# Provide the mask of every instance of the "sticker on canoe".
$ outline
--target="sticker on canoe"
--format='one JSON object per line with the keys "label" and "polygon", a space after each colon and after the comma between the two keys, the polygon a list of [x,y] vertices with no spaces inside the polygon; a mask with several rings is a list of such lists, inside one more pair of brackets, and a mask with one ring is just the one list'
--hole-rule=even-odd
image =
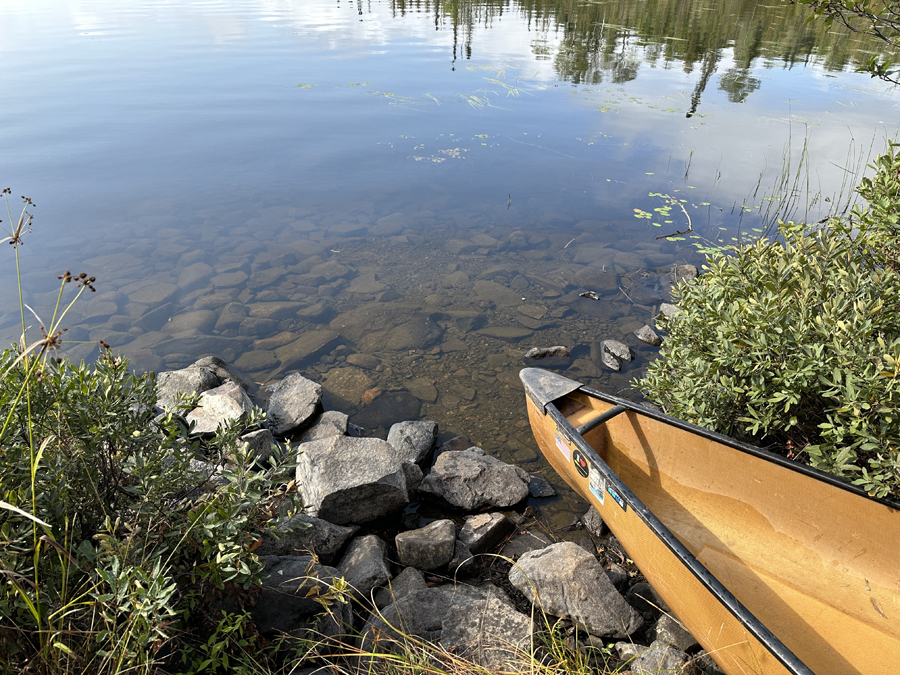
{"label": "sticker on canoe", "polygon": [[579,449],[574,449],[572,458],[578,473],[583,477],[588,477],[589,471],[589,467],[587,459]]}
{"label": "sticker on canoe", "polygon": [[589,476],[589,487],[592,493],[598,498],[601,505],[603,505],[605,499],[606,481],[603,475],[595,467],[591,466]]}
{"label": "sticker on canoe", "polygon": [[558,435],[556,435],[556,445],[559,450],[567,461],[571,461],[571,451],[569,447],[562,438]]}
{"label": "sticker on canoe", "polygon": [[623,497],[619,495],[617,491],[611,486],[607,485],[606,490],[610,495],[623,510],[627,510],[627,505]]}

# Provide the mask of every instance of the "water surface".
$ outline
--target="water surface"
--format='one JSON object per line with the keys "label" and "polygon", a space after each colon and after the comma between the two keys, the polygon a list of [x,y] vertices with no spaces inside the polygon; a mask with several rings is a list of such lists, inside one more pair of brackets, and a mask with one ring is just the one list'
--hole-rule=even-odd
{"label": "water surface", "polygon": [[[21,1],[0,6],[0,182],[34,199],[36,222],[22,255],[27,300],[42,317],[52,311],[56,275],[67,269],[96,275],[98,291],[68,316],[71,357],[92,359],[102,338],[142,369],[177,369],[210,352],[228,359],[259,384],[298,370],[326,386],[326,403],[352,413],[357,423],[379,428],[407,415],[435,419],[448,434],[463,433],[487,450],[536,472],[543,468],[526,422],[517,374],[528,347],[562,344],[572,348],[572,358],[550,364],[560,372],[615,393],[632,395],[628,383],[657,352],[632,336],[666,298],[673,264],[701,264],[694,244],[722,241],[763,229],[777,213],[817,219],[848,196],[859,162],[897,134],[898,92],[853,70],[879,48],[857,36],[806,24],[803,8],[775,3],[650,0],[642,2],[506,1],[437,2],[224,0],[204,2]],[[637,356],[620,374],[601,369],[590,357],[591,343],[608,338],[625,341]],[[0,335],[9,342],[19,334],[11,255],[0,271],[7,292],[0,301]],[[694,231],[683,237],[657,238],[686,228],[688,221]],[[586,289],[598,292],[598,301],[578,297]]]}

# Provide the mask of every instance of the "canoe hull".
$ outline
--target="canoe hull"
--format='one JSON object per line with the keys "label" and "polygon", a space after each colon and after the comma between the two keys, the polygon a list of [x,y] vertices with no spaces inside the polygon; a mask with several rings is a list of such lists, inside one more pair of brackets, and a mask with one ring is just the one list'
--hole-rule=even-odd
{"label": "canoe hull", "polygon": [[[553,468],[598,511],[631,557],[678,618],[729,675],[749,673],[892,673],[900,659],[900,638],[896,618],[900,616],[900,569],[888,553],[896,550],[900,512],[834,480],[663,415],[643,413],[632,404],[583,388],[561,376],[549,378],[559,387],[543,392],[549,374],[528,368],[521,374],[528,393],[528,414],[536,440]],[[575,428],[622,403],[631,408],[580,437]]]}

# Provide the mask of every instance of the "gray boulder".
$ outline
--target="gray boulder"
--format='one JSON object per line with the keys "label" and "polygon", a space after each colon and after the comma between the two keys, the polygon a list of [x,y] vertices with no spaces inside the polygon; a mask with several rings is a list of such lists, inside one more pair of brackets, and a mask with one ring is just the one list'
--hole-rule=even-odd
{"label": "gray boulder", "polygon": [[345,527],[333,524],[321,519],[304,514],[299,514],[277,526],[274,532],[266,530],[263,534],[263,541],[257,550],[257,555],[290,555],[313,554],[326,563],[330,562],[347,541],[359,528],[355,526]]}
{"label": "gray boulder", "polygon": [[531,348],[524,354],[524,358],[537,360],[545,358],[563,358],[568,357],[570,353],[568,348],[564,346],[559,345],[555,346],[542,348]]}
{"label": "gray boulder", "polygon": [[681,651],[686,652],[693,651],[699,648],[699,644],[695,638],[672,616],[668,614],[663,614],[651,628],[647,632],[647,638],[657,642],[673,645]]}
{"label": "gray boulder", "polygon": [[309,428],[301,437],[299,443],[305,443],[333,436],[346,435],[348,430],[348,415],[337,411],[326,411],[321,414],[312,427]]}
{"label": "gray boulder", "polygon": [[266,387],[265,391],[270,393],[266,408],[270,428],[275,435],[280,436],[285,435],[302,426],[311,418],[319,406],[322,396],[322,386],[307,379],[297,373],[293,373],[282,380]]}
{"label": "gray boulder", "polygon": [[683,311],[675,305],[670,303],[660,303],[659,312],[656,317],[657,325],[659,327],[659,321],[662,317],[663,320],[671,320]]}
{"label": "gray boulder", "polygon": [[442,647],[485,668],[496,669],[521,661],[523,652],[529,653],[535,625],[531,619],[495,597],[486,597],[469,603],[460,603],[452,605],[445,614],[439,641]]}
{"label": "gray boulder", "polygon": [[552,543],[548,537],[539,531],[524,531],[513,536],[505,543],[500,551],[500,555],[516,560],[527,553],[544,549]]}
{"label": "gray boulder", "polygon": [[661,345],[662,341],[661,337],[649,326],[645,324],[645,325],[635,330],[634,335],[641,341],[652,346],[657,346]]}
{"label": "gray boulder", "polygon": [[634,354],[632,350],[626,345],[618,341],[612,340],[605,340],[592,343],[590,353],[591,359],[596,365],[608,368],[614,371],[620,371],[623,363],[633,360]]}
{"label": "gray boulder", "polygon": [[192,366],[179,370],[162,372],[157,375],[157,406],[162,409],[171,409],[179,396],[189,396],[201,393],[219,386],[221,382],[217,375],[208,369]]}
{"label": "gray boulder", "polygon": [[310,556],[264,556],[265,565],[261,593],[251,612],[251,616],[260,633],[267,636],[279,633],[296,633],[298,628],[308,624],[312,616],[322,614],[322,620],[316,622],[315,629],[327,635],[336,635],[344,632],[351,622],[350,605],[328,597],[331,585],[342,576],[337,569],[319,564]]}
{"label": "gray boulder", "polygon": [[374,589],[386,585],[392,577],[387,559],[387,544],[374,534],[353,539],[338,565],[343,577],[354,590],[356,597],[369,600]]}
{"label": "gray boulder", "polygon": [[644,625],[641,616],[625,602],[612,585],[600,563],[589,553],[576,544],[569,542],[562,542],[523,555],[509,573],[509,580],[516,588],[535,603],[540,603],[544,611],[551,615],[572,620],[575,624],[592,634],[601,637],[626,637]]}
{"label": "gray boulder", "polygon": [[453,574],[460,574],[462,575],[474,573],[476,566],[476,559],[470,549],[461,541],[458,538],[455,542],[453,555],[448,565],[448,571]]}
{"label": "gray boulder", "polygon": [[586,531],[595,537],[602,537],[607,531],[606,525],[599,513],[592,505],[590,508],[581,518],[582,523]]}
{"label": "gray boulder", "polygon": [[231,381],[236,383],[244,390],[248,390],[248,384],[231,369],[223,359],[215,356],[206,356],[196,361],[190,368],[204,368],[216,375],[221,383]]}
{"label": "gray boulder", "polygon": [[459,539],[472,553],[477,554],[493,549],[498,544],[514,529],[514,524],[506,516],[501,513],[494,512],[475,515],[466,517],[465,522],[459,533]]}
{"label": "gray boulder", "polygon": [[247,433],[239,437],[240,443],[247,443],[256,461],[263,464],[272,454],[273,447],[275,444],[274,436],[269,429],[261,429],[259,430]]}
{"label": "gray boulder", "polygon": [[456,541],[456,527],[453,521],[446,519],[433,522],[421,528],[400,533],[396,535],[395,539],[399,560],[401,564],[423,570],[433,570],[444,566],[452,560],[454,554]]}
{"label": "gray boulder", "polygon": [[615,647],[621,659],[630,661],[626,664],[635,675],[663,675],[667,673],[674,675],[680,675],[684,672],[684,668],[690,659],[686,654],[673,646],[662,642],[655,641],[648,647],[629,642],[621,643],[616,643]]}
{"label": "gray boulder", "polygon": [[387,442],[393,446],[404,461],[419,463],[424,460],[433,447],[438,433],[438,424],[433,421],[404,421],[392,425],[387,436]]}
{"label": "gray boulder", "polygon": [[206,391],[201,394],[198,406],[186,415],[185,419],[188,424],[195,423],[194,433],[207,434],[215,433],[217,429],[232,420],[243,419],[249,415],[253,406],[252,402],[246,393],[237,383],[230,381],[215,388]]}
{"label": "gray boulder", "polygon": [[409,503],[407,472],[391,445],[377,438],[358,438],[346,436],[336,436],[300,445],[297,461],[296,480],[299,493],[310,514],[339,525],[366,523],[376,519]]}
{"label": "gray boulder", "polygon": [[413,567],[406,567],[395,577],[388,582],[386,586],[378,589],[375,595],[375,605],[379,610],[412,593],[427,588],[427,584],[423,572]]}
{"label": "gray boulder", "polygon": [[456,508],[472,511],[486,507],[507,508],[519,503],[528,496],[529,476],[523,469],[503,462],[486,454],[481,448],[471,447],[466,450],[443,452],[438,458],[432,470],[425,478],[419,488],[420,493]]}
{"label": "gray boulder", "polygon": [[531,475],[529,485],[529,493],[532,498],[546,498],[556,496],[557,493],[550,483],[540,476],[535,475]]}
{"label": "gray boulder", "polygon": [[[443,647],[482,665],[497,666],[515,660],[515,649],[529,649],[534,628],[530,618],[520,613],[488,590],[460,584],[428,588],[406,595],[383,609],[380,615],[370,617],[362,631],[361,648],[365,651],[376,649],[376,637],[383,634],[402,644],[409,637],[439,642]],[[381,640],[381,644],[391,645],[390,641]],[[402,627],[403,634],[397,631],[396,627]]]}

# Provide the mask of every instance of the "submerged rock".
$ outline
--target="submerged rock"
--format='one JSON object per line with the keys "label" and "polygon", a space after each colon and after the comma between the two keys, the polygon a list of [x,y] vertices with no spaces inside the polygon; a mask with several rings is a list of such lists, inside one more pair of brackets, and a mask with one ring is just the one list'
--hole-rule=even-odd
{"label": "submerged rock", "polygon": [[555,346],[543,348],[531,348],[525,353],[524,358],[533,359],[541,359],[550,357],[563,358],[568,357],[570,352],[568,348],[560,345],[561,346]]}

